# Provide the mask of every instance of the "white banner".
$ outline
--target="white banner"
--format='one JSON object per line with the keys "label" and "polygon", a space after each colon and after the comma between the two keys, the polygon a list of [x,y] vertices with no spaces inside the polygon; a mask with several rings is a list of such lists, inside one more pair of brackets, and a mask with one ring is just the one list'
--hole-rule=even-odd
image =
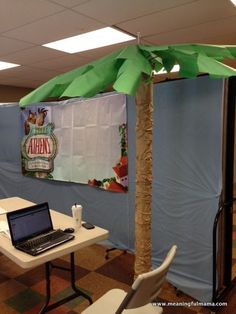
{"label": "white banner", "polygon": [[[126,97],[122,94],[110,94],[100,97],[84,100],[69,101],[50,104],[46,103],[42,106],[29,106],[23,112],[23,123],[25,134],[22,144],[23,170],[26,175],[87,184],[114,191],[122,192],[127,191],[128,185],[128,181],[126,115]],[[54,162],[54,166],[50,165]],[[43,166],[40,170],[40,165]]]}

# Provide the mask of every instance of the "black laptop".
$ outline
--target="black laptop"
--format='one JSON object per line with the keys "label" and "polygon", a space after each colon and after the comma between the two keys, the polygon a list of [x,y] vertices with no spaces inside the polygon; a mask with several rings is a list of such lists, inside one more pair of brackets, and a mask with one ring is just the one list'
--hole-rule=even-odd
{"label": "black laptop", "polygon": [[21,209],[15,211],[7,212],[7,217],[12,244],[14,247],[29,254],[34,256],[42,253],[54,247],[71,240],[75,238],[73,235],[66,233],[59,229],[54,231],[53,227],[49,207],[47,202],[35,205]]}

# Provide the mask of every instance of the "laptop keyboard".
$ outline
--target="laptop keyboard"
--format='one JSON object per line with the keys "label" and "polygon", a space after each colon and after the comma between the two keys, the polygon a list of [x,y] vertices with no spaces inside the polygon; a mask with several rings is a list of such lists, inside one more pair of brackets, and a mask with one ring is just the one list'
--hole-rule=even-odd
{"label": "laptop keyboard", "polygon": [[21,247],[26,248],[34,248],[40,246],[51,244],[55,244],[62,241],[64,237],[65,238],[68,236],[61,230],[57,230],[53,232],[41,237],[30,240],[29,240],[22,245],[21,243]]}

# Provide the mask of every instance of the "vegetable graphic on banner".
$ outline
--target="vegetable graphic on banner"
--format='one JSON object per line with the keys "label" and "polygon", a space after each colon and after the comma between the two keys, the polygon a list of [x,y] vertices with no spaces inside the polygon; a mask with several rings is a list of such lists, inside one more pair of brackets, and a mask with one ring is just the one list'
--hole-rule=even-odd
{"label": "vegetable graphic on banner", "polygon": [[121,156],[117,164],[112,167],[112,168],[114,172],[115,176],[110,178],[106,178],[102,180],[93,179],[91,180],[87,180],[89,185],[101,188],[112,191],[121,192],[127,192],[128,188],[128,155],[127,151],[128,147],[127,142],[127,125],[128,124],[124,123],[123,124],[119,126],[119,133],[121,138],[120,143],[121,152]]}
{"label": "vegetable graphic on banner", "polygon": [[51,174],[54,169],[54,159],[57,154],[57,139],[53,132],[54,128],[54,124],[52,122],[48,123],[45,123],[45,119],[48,111],[44,108],[38,108],[38,112],[33,112],[29,109],[28,115],[24,123],[24,127],[25,135],[22,142],[22,170],[25,175],[30,176],[41,178],[52,178]]}

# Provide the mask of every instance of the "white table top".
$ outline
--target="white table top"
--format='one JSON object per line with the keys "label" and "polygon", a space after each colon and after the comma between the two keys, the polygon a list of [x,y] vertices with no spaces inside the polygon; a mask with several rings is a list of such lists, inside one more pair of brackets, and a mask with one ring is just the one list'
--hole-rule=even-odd
{"label": "white table top", "polygon": [[[0,251],[10,259],[23,268],[31,268],[40,265],[44,263],[71,253],[76,251],[82,248],[108,238],[109,232],[106,230],[96,226],[94,227],[96,228],[88,230],[82,227],[80,228],[78,232],[74,233],[75,239],[47,251],[37,256],[32,256],[16,249],[12,245],[11,240],[7,236],[0,233]],[[34,205],[32,202],[18,197],[10,197],[12,198],[0,199],[0,207],[7,211],[11,211]],[[69,216],[58,212],[54,210],[50,210],[54,229],[62,228],[61,229],[73,226],[73,219]],[[0,221],[6,221],[6,215],[1,213],[0,217]]]}

